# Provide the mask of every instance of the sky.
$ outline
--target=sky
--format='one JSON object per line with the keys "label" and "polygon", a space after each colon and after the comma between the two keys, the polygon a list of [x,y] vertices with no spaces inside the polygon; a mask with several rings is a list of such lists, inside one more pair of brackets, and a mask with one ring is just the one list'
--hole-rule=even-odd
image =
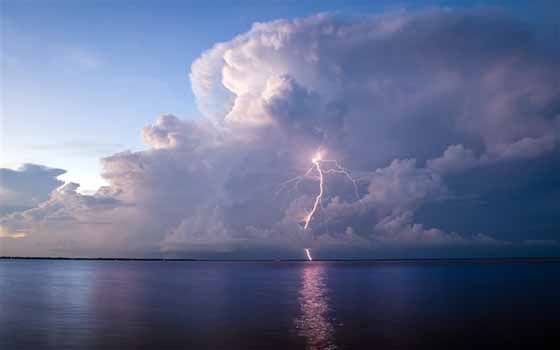
{"label": "sky", "polygon": [[[558,6],[554,1],[271,1],[172,2],[141,1],[2,1],[2,51],[0,151],[0,246],[3,254],[160,256],[298,257],[305,245],[326,256],[531,255],[558,254],[558,184],[553,175],[559,167],[558,140],[559,121]],[[351,198],[348,183],[334,174],[327,179],[328,190],[310,233],[301,229],[302,213],[310,212],[317,189],[317,174],[310,174],[297,188],[278,191],[279,184],[309,169],[311,157],[319,150],[354,172],[359,180],[356,198]]]}

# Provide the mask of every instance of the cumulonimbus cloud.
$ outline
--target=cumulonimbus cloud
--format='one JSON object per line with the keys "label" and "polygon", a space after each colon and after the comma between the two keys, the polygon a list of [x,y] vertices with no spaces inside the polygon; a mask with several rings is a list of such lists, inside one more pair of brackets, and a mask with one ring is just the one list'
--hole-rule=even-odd
{"label": "cumulonimbus cloud", "polygon": [[[560,56],[540,43],[524,25],[506,16],[476,12],[434,10],[419,12],[403,12],[355,18],[323,14],[305,18],[254,24],[250,31],[205,51],[192,65],[191,84],[204,119],[187,122],[166,114],[142,130],[142,138],[150,150],[115,154],[102,160],[105,179],[111,184],[92,196],[79,195],[73,188],[53,192],[51,199],[35,208],[3,217],[0,222],[5,231],[24,227],[29,233],[25,240],[10,240],[10,251],[32,249],[35,231],[41,231],[41,247],[49,247],[49,232],[66,232],[82,249],[97,252],[119,251],[131,254],[152,254],[248,251],[252,249],[287,250],[311,246],[318,249],[340,245],[363,248],[384,244],[434,243],[439,244],[488,244],[497,242],[490,232],[451,232],[416,221],[416,211],[426,204],[457,197],[447,179],[503,163],[516,164],[557,154],[560,125]],[[311,178],[302,182],[297,191],[278,192],[278,184],[308,169],[311,157],[319,147],[353,171],[360,180],[357,199],[342,178],[332,175],[323,207],[311,233],[303,230],[299,222],[315,196],[318,184]],[[69,219],[61,226],[61,217]]]}

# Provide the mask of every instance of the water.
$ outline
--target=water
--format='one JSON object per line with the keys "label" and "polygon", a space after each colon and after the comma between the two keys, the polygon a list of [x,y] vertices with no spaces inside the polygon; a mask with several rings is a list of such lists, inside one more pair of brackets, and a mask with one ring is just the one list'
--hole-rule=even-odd
{"label": "water", "polygon": [[484,348],[560,348],[557,338],[560,334],[560,263],[517,262],[513,263],[412,263],[260,262],[153,262],[131,261],[18,261],[2,260],[0,264],[0,349],[354,349],[411,349],[422,348],[461,349]]}

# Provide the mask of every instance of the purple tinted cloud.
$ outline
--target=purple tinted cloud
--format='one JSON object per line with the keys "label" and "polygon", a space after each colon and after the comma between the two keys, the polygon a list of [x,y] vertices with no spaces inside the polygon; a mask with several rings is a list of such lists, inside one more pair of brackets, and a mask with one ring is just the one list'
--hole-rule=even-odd
{"label": "purple tinted cloud", "polygon": [[[339,246],[364,248],[387,244],[499,244],[488,232],[448,232],[416,221],[415,212],[425,204],[455,196],[446,178],[504,163],[514,163],[556,155],[560,128],[560,75],[557,53],[546,50],[526,27],[513,19],[483,12],[435,10],[421,12],[388,14],[370,17],[347,18],[325,15],[255,24],[250,31],[213,47],[192,64],[191,83],[204,119],[186,122],[171,115],[162,116],[142,130],[142,139],[149,147],[147,151],[119,153],[103,159],[104,177],[111,184],[93,196],[79,195],[73,187],[55,192],[48,201],[30,210],[1,218],[0,225],[6,229],[24,227],[30,234],[25,240],[53,246],[48,233],[56,230],[59,237],[70,236],[92,252],[118,251],[133,255],[140,252],[183,253],[251,251],[262,248],[297,252],[303,247],[326,249]],[[342,178],[330,177],[323,207],[311,232],[302,230],[301,219],[316,195],[317,183],[312,177],[302,182],[297,191],[276,193],[282,182],[307,170],[313,153],[320,147],[353,171],[359,179],[359,199],[355,198]],[[19,241],[9,248],[15,251],[33,249]]]}

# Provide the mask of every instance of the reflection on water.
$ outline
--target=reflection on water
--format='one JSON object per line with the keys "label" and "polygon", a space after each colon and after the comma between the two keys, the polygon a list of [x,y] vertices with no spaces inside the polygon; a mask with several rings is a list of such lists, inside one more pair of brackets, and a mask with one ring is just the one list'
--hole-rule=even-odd
{"label": "reflection on water", "polygon": [[294,349],[476,349],[524,348],[528,349],[560,348],[558,337],[560,316],[560,263],[453,263],[299,262],[206,262],[84,261],[0,260],[0,349],[85,349],[151,350],[156,349]]}
{"label": "reflection on water", "polygon": [[334,339],[334,328],[329,317],[330,308],[329,308],[326,285],[324,281],[326,268],[324,264],[319,264],[309,263],[302,270],[302,281],[301,288],[299,292],[299,301],[301,312],[300,317],[296,319],[296,326],[299,335],[306,339],[306,348],[311,350],[318,349],[327,349],[331,350],[337,348]]}

